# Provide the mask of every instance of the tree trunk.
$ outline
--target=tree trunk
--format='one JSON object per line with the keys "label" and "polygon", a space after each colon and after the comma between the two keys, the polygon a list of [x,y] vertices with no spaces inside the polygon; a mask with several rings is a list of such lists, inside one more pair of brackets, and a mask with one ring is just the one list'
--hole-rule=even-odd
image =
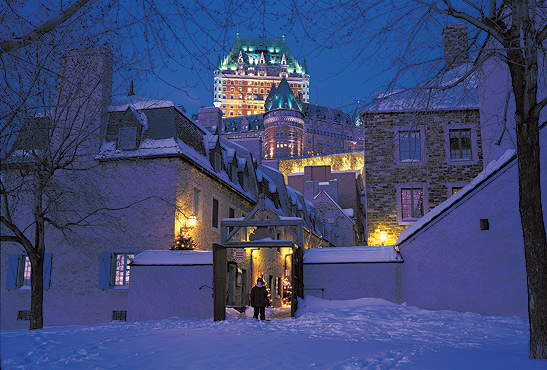
{"label": "tree trunk", "polygon": [[34,264],[31,261],[31,303],[30,330],[43,328],[43,279],[44,257],[43,255],[39,255]]}
{"label": "tree trunk", "polygon": [[519,186],[519,207],[523,232],[527,277],[528,299],[528,311],[530,331],[530,358],[547,359],[547,304],[547,245],[541,198],[539,150],[539,137],[538,120],[534,122],[525,122],[521,124],[517,123],[517,135]]}

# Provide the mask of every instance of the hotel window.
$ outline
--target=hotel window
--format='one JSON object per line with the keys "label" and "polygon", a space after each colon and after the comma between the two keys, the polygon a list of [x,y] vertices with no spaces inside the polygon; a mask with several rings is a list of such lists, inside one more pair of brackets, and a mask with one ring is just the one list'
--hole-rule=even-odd
{"label": "hotel window", "polygon": [[450,129],[449,132],[450,154],[450,160],[472,160],[471,137],[471,129]]}
{"label": "hotel window", "polygon": [[198,221],[200,218],[200,206],[201,194],[201,190],[197,188],[194,188],[193,197],[193,214],[196,218]]}
{"label": "hotel window", "polygon": [[130,271],[130,263],[134,258],[134,253],[101,253],[100,256],[99,281],[99,289],[109,289],[117,287],[127,287],[129,283]]}
{"label": "hotel window", "polygon": [[399,162],[416,162],[420,161],[421,157],[421,144],[420,131],[399,131]]}
{"label": "hotel window", "polygon": [[[30,290],[31,284],[31,266],[29,257],[27,255],[19,254],[8,255],[8,261],[6,280],[6,289],[11,290],[19,289],[21,288]],[[43,283],[44,289],[49,289],[50,283],[52,254],[44,254],[44,266],[43,275],[44,281]]]}
{"label": "hotel window", "polygon": [[213,198],[212,201],[212,224],[211,224],[213,228],[217,228],[218,230],[219,224],[219,201],[215,198]]}
{"label": "hotel window", "polygon": [[423,188],[402,188],[400,193],[401,197],[401,220],[415,220],[422,217],[424,214],[424,203]]}

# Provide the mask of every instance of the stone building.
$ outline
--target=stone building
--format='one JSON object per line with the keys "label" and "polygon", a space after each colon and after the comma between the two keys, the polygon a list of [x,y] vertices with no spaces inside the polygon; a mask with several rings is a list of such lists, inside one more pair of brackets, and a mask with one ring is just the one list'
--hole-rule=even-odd
{"label": "stone building", "polygon": [[[440,78],[408,90],[379,95],[368,109],[362,110],[361,119],[364,127],[365,143],[365,169],[367,228],[369,245],[394,244],[399,233],[464,186],[480,172],[483,166],[480,119],[476,77],[471,64],[467,63],[467,58],[459,55],[446,58],[450,61]],[[444,33],[451,36],[445,42],[445,52],[467,50],[467,36],[461,27],[454,28],[462,35],[454,36],[453,27]],[[454,41],[464,45],[454,46],[450,43]],[[453,81],[462,80],[454,86]]]}
{"label": "stone building", "polygon": [[[186,113],[170,101],[148,99],[129,94],[108,105],[112,70],[106,67],[95,70],[101,83],[83,85],[96,89],[93,102],[99,113],[94,126],[86,125],[97,135],[85,135],[78,157],[78,164],[87,170],[60,174],[55,179],[60,189],[72,190],[56,193],[59,219],[81,218],[88,215],[85,225],[61,232],[50,226],[46,231],[46,258],[44,304],[44,326],[100,323],[115,320],[133,320],[129,300],[131,261],[141,252],[153,250],[167,251],[174,246],[176,240],[192,243],[198,251],[210,251],[213,243],[221,242],[221,220],[245,217],[255,207],[260,194],[264,194],[269,212],[282,216],[302,217],[307,233],[305,248],[336,245],[335,238],[323,221],[319,219],[312,203],[297,194],[290,198],[294,191],[286,186],[282,173],[258,164],[248,150],[205,129],[191,120]],[[284,288],[287,268],[285,256],[290,253],[290,248],[265,248],[237,263],[230,255],[227,304],[234,306],[246,305],[247,291],[258,276],[263,276],[271,292],[274,305],[281,305],[283,294],[276,293]],[[19,246],[12,242],[2,242],[1,259],[1,324],[4,329],[28,327],[30,303],[30,267],[28,258]],[[25,218],[32,208],[22,201],[9,210],[19,218]],[[78,67],[73,64],[89,65],[89,55],[74,53],[69,60],[71,70]],[[17,180],[17,167],[9,167],[9,161],[3,161],[2,173],[5,179]],[[272,230],[270,237],[288,241],[291,237],[281,230]],[[256,230],[248,229],[236,235],[241,241],[253,238]],[[108,66],[104,55],[98,53],[96,66]],[[32,225],[26,230],[30,238],[33,231]],[[110,209],[104,213],[96,210]]]}
{"label": "stone building", "polygon": [[265,112],[265,100],[272,87],[279,84],[284,77],[287,81],[294,95],[298,97],[301,102],[309,102],[309,81],[310,77],[305,60],[300,62],[294,57],[287,44],[283,35],[282,39],[270,39],[243,37],[238,35],[227,56],[222,58],[219,54],[216,70],[214,72],[214,105],[222,110],[226,117],[234,117],[260,114]]}
{"label": "stone building", "polygon": [[234,117],[223,117],[221,109],[209,107],[198,110],[198,123],[220,134],[225,138],[234,141],[250,150],[255,157],[268,160],[301,157],[309,157],[341,153],[350,153],[363,149],[363,135],[362,126],[359,119],[352,119],[351,116],[337,109],[315,105],[303,102],[295,96],[287,80],[283,78],[278,85],[273,84],[265,103],[265,113]]}
{"label": "stone building", "polygon": [[361,195],[364,189],[364,185],[360,170],[331,171],[331,165],[315,165],[305,167],[303,172],[296,172],[287,174],[287,182],[289,186],[301,192],[305,198],[313,202],[318,213],[322,215],[322,219],[327,221],[334,233],[339,239],[339,246],[347,247],[365,243],[365,218],[364,205],[361,201]]}

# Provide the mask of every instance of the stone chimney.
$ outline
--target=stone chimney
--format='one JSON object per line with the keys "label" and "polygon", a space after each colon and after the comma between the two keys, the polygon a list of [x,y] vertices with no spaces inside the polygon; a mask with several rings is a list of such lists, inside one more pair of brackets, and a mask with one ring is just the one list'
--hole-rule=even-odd
{"label": "stone chimney", "polygon": [[468,62],[468,42],[467,27],[465,23],[458,23],[456,24],[448,25],[443,29],[444,51],[445,67],[447,70],[452,69]]}
{"label": "stone chimney", "polygon": [[222,120],[222,116],[223,114],[220,108],[214,107],[203,107],[198,110],[198,123],[205,128],[216,127],[218,128],[219,133],[223,133]]}

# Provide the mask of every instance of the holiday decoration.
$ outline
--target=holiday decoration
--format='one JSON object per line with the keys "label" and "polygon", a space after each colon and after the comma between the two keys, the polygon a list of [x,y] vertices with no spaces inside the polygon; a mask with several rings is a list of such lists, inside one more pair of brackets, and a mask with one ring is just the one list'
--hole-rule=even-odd
{"label": "holiday decoration", "polygon": [[174,241],[174,245],[169,249],[173,250],[191,250],[195,249],[196,245],[191,236],[188,236],[183,233],[180,233],[178,237],[176,237]]}

